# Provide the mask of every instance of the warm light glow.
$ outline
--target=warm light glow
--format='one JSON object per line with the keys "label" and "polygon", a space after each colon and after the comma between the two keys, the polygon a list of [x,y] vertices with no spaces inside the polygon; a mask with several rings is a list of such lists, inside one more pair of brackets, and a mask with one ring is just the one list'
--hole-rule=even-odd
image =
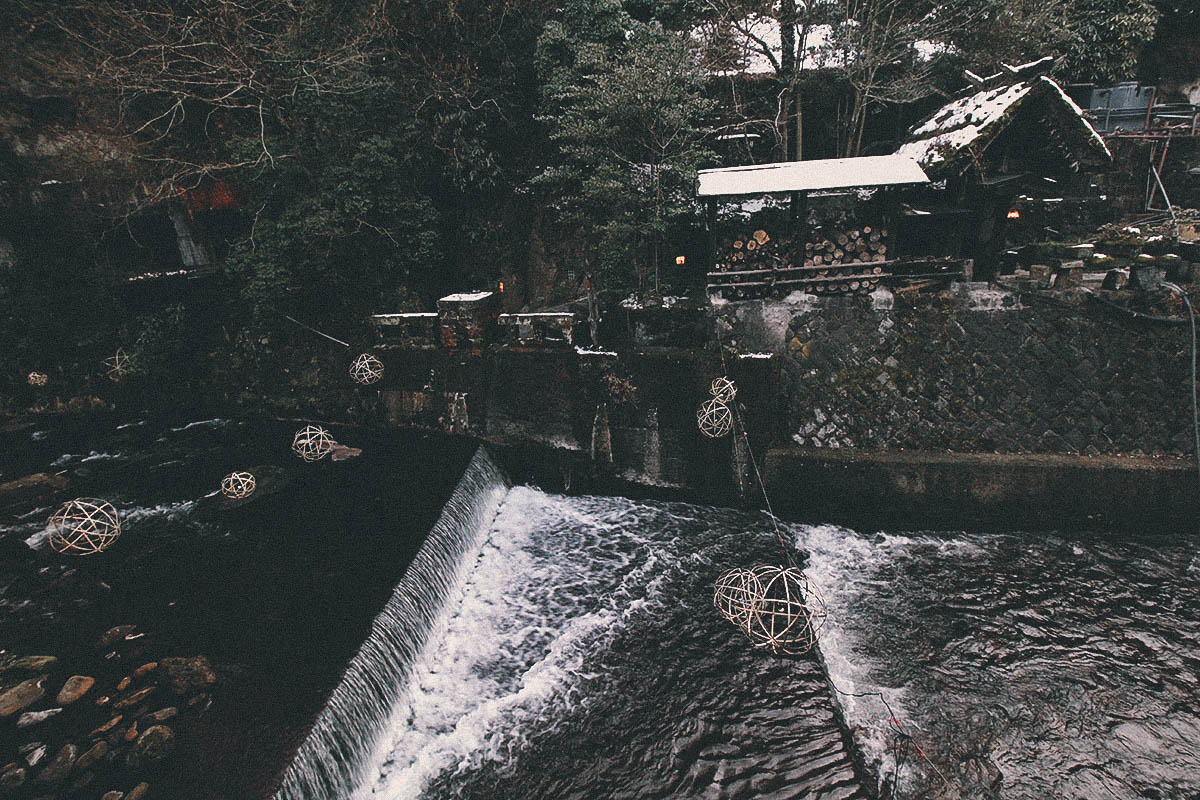
{"label": "warm light glow", "polygon": [[1020,219],[1020,214],[1019,210],[1015,209],[1008,210],[1007,217],[1009,219]]}
{"label": "warm light glow", "polygon": [[678,265],[684,265],[686,260],[684,256],[681,255],[676,257],[675,262]]}
{"label": "warm light glow", "polygon": [[501,293],[505,292],[504,291],[504,284],[502,281],[498,283],[498,291]]}

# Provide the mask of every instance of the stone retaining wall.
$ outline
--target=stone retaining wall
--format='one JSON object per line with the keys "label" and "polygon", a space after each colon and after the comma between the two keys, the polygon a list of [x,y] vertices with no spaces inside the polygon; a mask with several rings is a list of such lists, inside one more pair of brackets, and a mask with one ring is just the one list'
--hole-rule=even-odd
{"label": "stone retaining wall", "polygon": [[904,449],[966,452],[1173,455],[1192,453],[1189,327],[1133,321],[1104,313],[1077,298],[1074,304],[1042,295],[1017,295],[967,284],[942,295],[902,298],[881,290],[871,297],[816,298],[794,295],[792,301],[729,304],[719,310],[725,332],[743,350],[770,349],[782,354],[781,381],[782,438],[792,445],[873,450]]}

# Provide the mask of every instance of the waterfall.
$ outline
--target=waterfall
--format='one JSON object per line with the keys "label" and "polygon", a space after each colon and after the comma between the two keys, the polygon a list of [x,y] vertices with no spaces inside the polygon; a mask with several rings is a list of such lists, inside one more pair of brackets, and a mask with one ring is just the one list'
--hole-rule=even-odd
{"label": "waterfall", "polygon": [[509,488],[502,473],[482,447],[475,454],[422,547],[405,572],[387,604],[374,621],[369,636],[349,664],[341,680],[287,770],[276,793],[275,800],[314,800],[348,796],[357,784],[360,771],[408,679],[413,664],[451,589],[460,581],[463,572],[472,562],[468,555],[477,549]]}

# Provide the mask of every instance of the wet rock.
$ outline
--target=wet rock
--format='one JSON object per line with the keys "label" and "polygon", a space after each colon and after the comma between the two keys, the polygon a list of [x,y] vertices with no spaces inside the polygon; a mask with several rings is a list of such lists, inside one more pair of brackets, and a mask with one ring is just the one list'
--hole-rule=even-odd
{"label": "wet rock", "polygon": [[0,674],[12,671],[22,670],[36,672],[44,671],[53,667],[59,660],[54,656],[0,656]]}
{"label": "wet rock", "polygon": [[101,800],[122,800],[125,796],[123,792],[115,790],[106,793],[102,795]]}
{"label": "wet rock", "polygon": [[153,685],[144,687],[117,701],[113,705],[113,709],[123,709],[132,707],[143,701],[156,691],[158,687]]}
{"label": "wet rock", "polygon": [[122,738],[127,742],[133,741],[137,737],[139,732],[137,723],[135,721],[125,732]]}
{"label": "wet rock", "polygon": [[95,683],[95,679],[89,676],[75,675],[68,679],[56,697],[56,702],[60,705],[67,705],[76,701],[86,694]]}
{"label": "wet rock", "polygon": [[130,677],[126,676],[120,680],[116,687],[118,691],[124,691],[131,684],[132,680]]}
{"label": "wet rock", "polygon": [[148,783],[141,782],[130,791],[125,800],[142,800],[147,796],[150,787]]}
{"label": "wet rock", "polygon": [[44,721],[60,713],[64,709],[60,708],[53,708],[36,712],[27,712],[22,714],[17,720],[16,727],[21,728],[30,726]]}
{"label": "wet rock", "polygon": [[45,757],[48,747],[44,744],[34,742],[32,747],[28,746],[22,747],[21,751],[25,756],[25,760],[30,767],[34,767]]}
{"label": "wet rock", "polygon": [[95,702],[96,706],[105,706],[111,702],[111,697],[104,695],[97,698]]}
{"label": "wet rock", "polygon": [[62,782],[69,774],[75,763],[77,755],[77,749],[74,744],[68,743],[61,748],[50,763],[46,766],[38,776],[38,780],[44,783],[56,784]]}
{"label": "wet rock", "polygon": [[159,684],[169,686],[170,690],[177,695],[183,695],[193,691],[203,690],[215,683],[217,676],[211,665],[203,655],[189,658],[165,658],[160,660],[157,673]]}
{"label": "wet rock", "polygon": [[106,742],[102,740],[98,742],[78,758],[76,765],[78,769],[83,770],[87,769],[99,761],[108,754],[109,748]]}
{"label": "wet rock", "polygon": [[112,730],[123,718],[123,714],[118,714],[107,722],[93,730],[89,735],[94,737]]}
{"label": "wet rock", "polygon": [[136,629],[137,626],[132,624],[114,626],[100,637],[95,646],[97,650],[103,650],[108,648]]}
{"label": "wet rock", "polygon": [[138,678],[156,669],[158,666],[158,662],[149,662],[137,668],[133,673],[133,677]]}
{"label": "wet rock", "polygon": [[27,770],[21,767],[15,767],[4,770],[0,775],[0,795],[14,795],[25,784],[27,776]]}
{"label": "wet rock", "polygon": [[174,733],[169,727],[162,725],[154,725],[140,735],[127,755],[126,763],[129,768],[136,770],[157,762],[166,757],[174,747]]}
{"label": "wet rock", "polygon": [[21,711],[44,696],[45,692],[44,684],[48,676],[43,675],[23,681],[0,695],[0,718],[8,717]]}
{"label": "wet rock", "polygon": [[163,722],[177,715],[178,711],[176,707],[172,706],[160,710],[147,715],[146,715],[145,719],[155,722]]}

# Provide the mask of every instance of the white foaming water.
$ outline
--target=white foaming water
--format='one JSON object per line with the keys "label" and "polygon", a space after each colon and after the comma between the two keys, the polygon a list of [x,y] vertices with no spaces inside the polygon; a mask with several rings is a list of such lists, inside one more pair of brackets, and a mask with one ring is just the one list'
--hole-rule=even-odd
{"label": "white foaming water", "polygon": [[367,781],[353,798],[418,798],[434,778],[448,770],[469,771],[488,761],[511,764],[532,732],[552,730],[563,713],[588,698],[581,685],[591,678],[587,658],[619,631],[626,620],[656,596],[662,557],[661,543],[652,549],[637,521],[636,509],[630,501],[552,496],[530,488],[511,489],[469,576],[431,634],[407,687],[392,713],[389,729],[373,753]]}
{"label": "white foaming water", "polygon": [[50,464],[53,467],[61,467],[76,461],[81,464],[102,460],[117,460],[123,457],[121,452],[113,453],[91,451],[87,454],[64,454]]}
{"label": "white foaming water", "polygon": [[[793,526],[794,540],[798,548],[810,554],[804,574],[828,606],[828,617],[819,635],[818,651],[829,681],[835,688],[832,699],[839,708],[856,746],[869,771],[878,782],[876,792],[889,779],[892,763],[888,708],[875,693],[881,694],[898,716],[900,725],[910,734],[920,734],[906,712],[906,697],[903,689],[878,685],[871,676],[879,666],[858,647],[857,632],[849,623],[859,612],[853,605],[869,586],[872,591],[883,584],[874,575],[875,568],[889,562],[910,547],[916,540],[910,537],[879,533],[871,538],[833,525]],[[937,540],[937,548],[960,550],[974,548],[971,543],[961,540]]]}
{"label": "white foaming water", "polygon": [[223,427],[229,424],[230,420],[222,418],[214,418],[212,419],[204,420],[192,422],[180,427],[175,427],[169,428],[173,432],[179,432],[198,427]]}

